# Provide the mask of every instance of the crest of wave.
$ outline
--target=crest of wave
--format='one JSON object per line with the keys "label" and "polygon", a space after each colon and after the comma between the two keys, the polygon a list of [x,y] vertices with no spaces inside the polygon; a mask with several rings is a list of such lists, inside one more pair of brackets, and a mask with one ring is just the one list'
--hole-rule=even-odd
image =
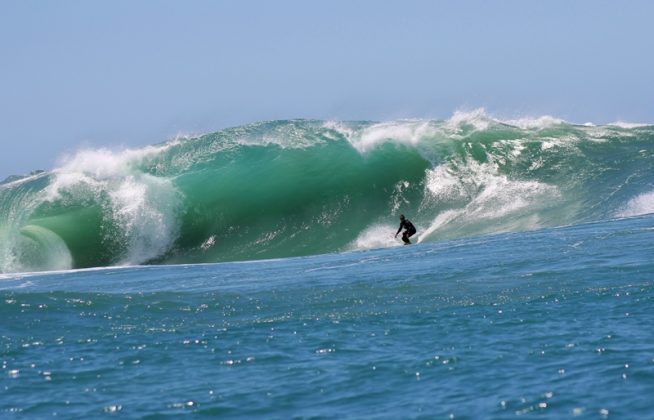
{"label": "crest of wave", "polygon": [[390,142],[417,148],[423,140],[429,138],[445,138],[456,139],[461,138],[470,132],[486,130],[497,124],[506,124],[523,130],[532,129],[538,130],[565,123],[564,120],[552,116],[526,117],[503,120],[489,115],[483,107],[468,111],[458,110],[448,119],[443,121],[416,119],[391,121],[375,123],[361,127],[350,127],[342,123],[331,121],[324,124],[325,128],[335,130],[348,140],[359,152],[365,153],[384,143]]}

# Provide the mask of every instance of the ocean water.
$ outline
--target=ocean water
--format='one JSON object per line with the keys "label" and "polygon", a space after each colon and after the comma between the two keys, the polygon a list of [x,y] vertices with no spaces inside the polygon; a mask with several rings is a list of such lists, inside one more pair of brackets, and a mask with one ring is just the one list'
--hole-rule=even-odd
{"label": "ocean water", "polygon": [[[576,125],[551,117],[503,121],[476,110],[441,121],[338,122],[296,120],[264,122],[131,150],[81,150],[63,160],[55,170],[8,178],[0,186],[0,417],[163,417],[191,413],[236,418],[342,417],[351,418],[506,418],[515,416],[649,418],[654,410],[654,126],[617,123],[603,126]],[[401,212],[419,228],[411,247],[394,238]]]}
{"label": "ocean water", "polygon": [[1,417],[22,416],[40,417],[161,416],[189,413],[248,418],[332,417],[361,418],[504,418],[537,413],[540,417],[649,418],[654,409],[654,215],[564,227],[452,240],[394,248],[262,261],[191,265],[150,266],[8,275],[0,282],[1,341],[0,408]]}

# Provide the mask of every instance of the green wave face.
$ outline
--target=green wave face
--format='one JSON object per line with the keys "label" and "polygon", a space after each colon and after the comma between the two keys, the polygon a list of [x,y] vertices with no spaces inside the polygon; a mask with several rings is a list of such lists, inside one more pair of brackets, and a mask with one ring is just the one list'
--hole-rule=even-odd
{"label": "green wave face", "polygon": [[551,119],[503,122],[478,114],[458,115],[447,121],[352,122],[276,121],[234,128],[194,138],[179,139],[143,149],[114,152],[102,149],[82,151],[56,170],[0,184],[0,272],[64,269],[124,264],[189,263],[284,257],[400,245],[394,236],[402,212],[418,227],[417,242],[556,226],[654,212],[654,127],[578,126]]}

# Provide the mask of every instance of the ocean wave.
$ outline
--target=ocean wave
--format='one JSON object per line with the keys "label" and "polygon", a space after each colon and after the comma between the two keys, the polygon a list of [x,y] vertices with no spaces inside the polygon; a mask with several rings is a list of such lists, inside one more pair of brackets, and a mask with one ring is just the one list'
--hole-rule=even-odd
{"label": "ocean wave", "polygon": [[284,257],[399,245],[393,237],[398,214],[404,213],[418,226],[417,242],[572,224],[615,217],[633,216],[654,211],[652,196],[654,149],[654,127],[645,125],[578,125],[550,116],[501,120],[479,110],[455,113],[448,121],[418,120],[367,122],[300,120],[262,122],[197,136],[180,136],[159,145],[115,151],[106,149],[82,150],[64,159],[55,170],[0,184],[0,272],[55,270],[114,265],[192,263]]}

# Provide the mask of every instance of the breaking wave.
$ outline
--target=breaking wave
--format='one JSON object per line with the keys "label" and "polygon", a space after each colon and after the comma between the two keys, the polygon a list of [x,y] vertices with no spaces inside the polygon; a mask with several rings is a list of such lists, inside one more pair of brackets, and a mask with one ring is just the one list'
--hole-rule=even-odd
{"label": "breaking wave", "polygon": [[417,242],[566,225],[654,212],[654,126],[619,123],[605,126],[575,125],[553,117],[500,121],[479,110],[468,113],[459,112],[446,121],[345,122],[304,120],[263,122],[133,150],[83,150],[65,160],[58,169],[0,183],[0,272],[52,270],[113,265],[208,262],[293,256],[400,245],[394,238],[399,213],[405,213],[418,228]]}

